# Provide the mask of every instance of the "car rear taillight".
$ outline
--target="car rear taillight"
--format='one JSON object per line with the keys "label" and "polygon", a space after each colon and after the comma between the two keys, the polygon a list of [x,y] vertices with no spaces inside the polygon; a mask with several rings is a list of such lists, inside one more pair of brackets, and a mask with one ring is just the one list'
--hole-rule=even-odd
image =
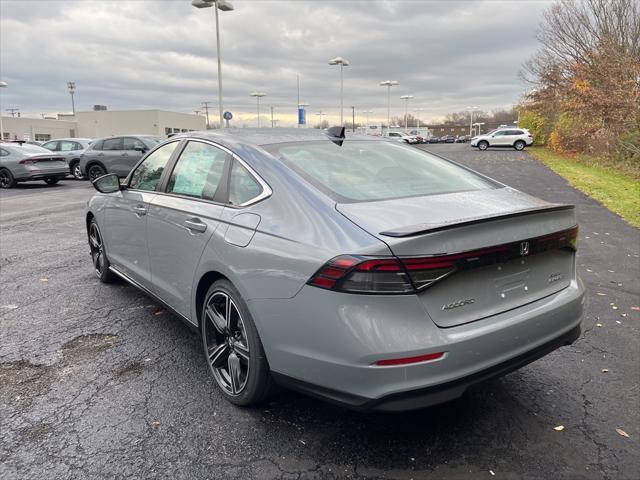
{"label": "car rear taillight", "polygon": [[458,253],[424,257],[375,257],[348,255],[341,255],[330,260],[313,275],[307,283],[318,288],[348,293],[375,294],[414,294],[430,286],[456,272],[507,261],[511,259],[559,249],[577,250],[578,226],[569,229],[526,240]]}
{"label": "car rear taillight", "polygon": [[392,257],[377,258],[345,255],[336,257],[328,262],[312,276],[308,284],[321,288],[350,293],[383,294],[405,294],[414,293],[455,271],[454,263],[450,261],[441,261],[437,257],[425,258],[408,258],[400,259]]}
{"label": "car rear taillight", "polygon": [[20,161],[19,160],[19,164],[28,165],[37,163],[37,160],[31,159],[24,159]]}
{"label": "car rear taillight", "polygon": [[375,366],[395,366],[411,364],[431,361],[438,360],[444,357],[445,352],[439,352],[410,357],[389,359],[379,360],[375,362]]}

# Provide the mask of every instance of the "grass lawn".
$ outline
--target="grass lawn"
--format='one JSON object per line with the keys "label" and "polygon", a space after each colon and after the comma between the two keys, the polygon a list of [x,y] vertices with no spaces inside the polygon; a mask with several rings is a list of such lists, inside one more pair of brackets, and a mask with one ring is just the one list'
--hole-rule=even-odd
{"label": "grass lawn", "polygon": [[618,214],[635,227],[640,227],[640,179],[626,171],[614,167],[609,164],[605,166],[600,165],[592,158],[587,161],[554,153],[543,147],[532,147],[527,150],[531,155],[541,161],[555,172],[565,178],[572,186],[598,201],[614,212]]}

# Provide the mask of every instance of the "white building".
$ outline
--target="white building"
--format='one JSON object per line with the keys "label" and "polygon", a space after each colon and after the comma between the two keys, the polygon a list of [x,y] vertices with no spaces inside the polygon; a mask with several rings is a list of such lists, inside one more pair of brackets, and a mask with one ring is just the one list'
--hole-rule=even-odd
{"label": "white building", "polygon": [[59,115],[57,120],[48,118],[43,119],[20,117],[2,117],[4,139],[9,139],[45,141],[51,139],[71,137],[92,138],[126,134],[147,134],[161,136],[166,136],[170,134],[196,130],[204,130],[206,126],[205,117],[196,115],[159,110],[138,110],[118,111],[101,110],[97,111],[76,112],[76,115]]}

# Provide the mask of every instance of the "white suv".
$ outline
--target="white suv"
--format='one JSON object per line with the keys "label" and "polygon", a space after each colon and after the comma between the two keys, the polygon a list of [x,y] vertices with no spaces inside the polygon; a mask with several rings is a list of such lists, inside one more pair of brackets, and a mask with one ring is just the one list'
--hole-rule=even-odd
{"label": "white suv", "polygon": [[473,147],[476,147],[483,151],[490,147],[512,147],[519,151],[523,150],[527,146],[533,144],[533,137],[527,129],[515,128],[499,128],[488,133],[474,137],[469,144]]}
{"label": "white suv", "polygon": [[413,136],[407,134],[402,132],[391,131],[389,132],[385,132],[384,137],[393,140],[400,142],[408,143],[410,144],[414,144],[418,143],[417,137]]}

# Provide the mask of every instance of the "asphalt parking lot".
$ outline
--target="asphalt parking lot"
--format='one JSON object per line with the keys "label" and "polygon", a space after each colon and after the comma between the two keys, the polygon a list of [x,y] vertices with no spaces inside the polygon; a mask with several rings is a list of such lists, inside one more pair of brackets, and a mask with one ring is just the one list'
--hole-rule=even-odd
{"label": "asphalt parking lot", "polygon": [[[525,153],[508,150],[480,152],[464,144],[418,146],[440,153],[517,188],[550,201],[576,203],[581,228],[578,262],[588,293],[582,336],[577,342],[503,378],[475,387],[459,400],[418,412],[391,415],[355,413],[286,391],[262,409],[244,410],[231,406],[219,395],[203,361],[199,338],[175,318],[143,294],[125,284],[101,285],[93,272],[84,231],[84,206],[94,189],[88,183],[68,180],[53,188],[38,183],[0,192],[0,479],[73,478],[369,478],[634,479],[640,471],[639,313],[640,284],[638,280],[640,232],[572,187]],[[629,438],[615,431],[622,428]]]}

